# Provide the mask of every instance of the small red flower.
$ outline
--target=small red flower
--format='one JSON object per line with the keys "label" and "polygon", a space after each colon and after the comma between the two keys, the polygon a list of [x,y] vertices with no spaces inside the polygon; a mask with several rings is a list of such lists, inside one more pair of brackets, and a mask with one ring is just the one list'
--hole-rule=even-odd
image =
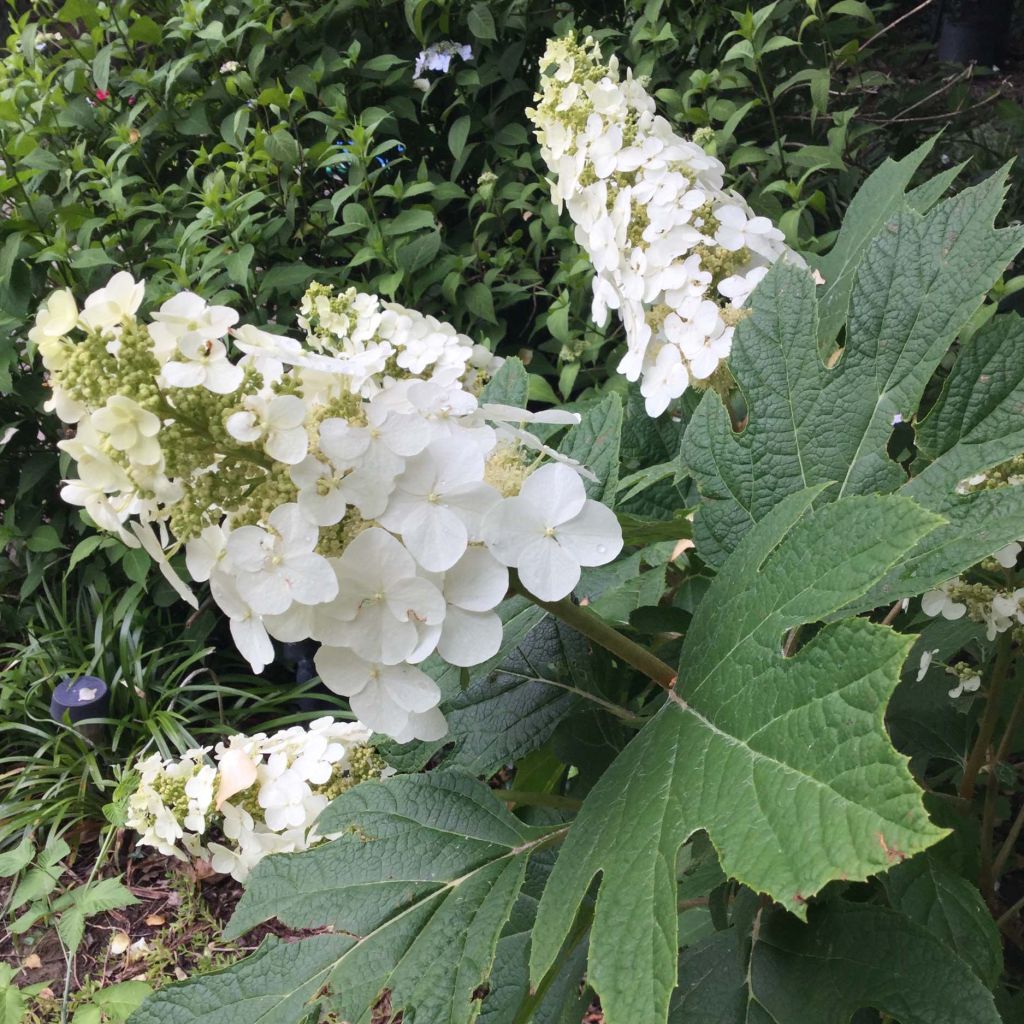
{"label": "small red flower", "polygon": [[136,102],[136,97],[134,96],[129,96],[127,102],[129,106],[133,106]]}
{"label": "small red flower", "polygon": [[97,89],[95,93],[96,99],[101,102],[106,102],[110,97],[110,92],[104,89]]}

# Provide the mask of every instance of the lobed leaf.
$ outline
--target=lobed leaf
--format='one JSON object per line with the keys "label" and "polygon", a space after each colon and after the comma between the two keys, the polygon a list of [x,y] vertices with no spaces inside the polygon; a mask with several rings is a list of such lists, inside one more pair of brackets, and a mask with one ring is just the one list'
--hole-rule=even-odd
{"label": "lobed leaf", "polygon": [[[867,178],[850,204],[834,245],[827,255],[818,258],[814,263],[825,280],[820,297],[820,337],[826,344],[834,339],[841,329],[848,307],[856,273],[872,239],[890,217],[908,206],[907,186],[937,141],[932,137],[900,161],[888,159]],[[922,194],[913,208],[923,212],[931,205],[931,195]],[[949,183],[940,179],[942,189],[932,202],[938,199]]]}
{"label": "lobed leaf", "polygon": [[920,425],[916,442],[927,464],[900,491],[948,519],[948,525],[928,538],[900,568],[881,582],[874,604],[916,594],[968,568],[1011,541],[1024,536],[1024,486],[1009,485],[995,489],[971,489],[961,494],[963,481],[1024,452],[1024,360],[1020,359],[1024,338],[1024,321],[1015,315],[996,317],[964,346],[937,403]]}
{"label": "lobed leaf", "polygon": [[999,931],[979,891],[971,882],[945,865],[935,851],[929,850],[888,872],[883,880],[891,906],[921,926],[955,952],[974,972],[986,987],[994,988],[1003,970],[1003,958]]}
{"label": "lobed leaf", "polygon": [[746,399],[750,421],[741,433],[733,433],[726,410],[714,394],[706,394],[687,428],[681,450],[683,464],[696,480],[703,499],[695,521],[695,538],[702,558],[719,565],[741,537],[785,495],[827,481],[840,482],[829,498],[902,488],[904,493],[952,520],[947,532],[930,536],[899,580],[890,580],[871,597],[875,604],[920,591],[954,574],[1017,537],[1020,517],[1001,502],[977,500],[970,513],[976,543],[966,539],[953,479],[965,463],[961,446],[940,466],[941,459],[908,484],[902,468],[887,456],[886,448],[896,417],[910,418],[918,408],[925,386],[960,329],[967,323],[1005,266],[1024,243],[1020,228],[996,229],[992,225],[1000,207],[1005,174],[999,174],[937,206],[924,217],[909,209],[894,216],[869,245],[856,276],[844,349],[835,368],[825,367],[817,347],[819,304],[811,278],[799,269],[779,263],[754,292],[751,317],[737,328],[730,365]]}
{"label": "lobed leaf", "polygon": [[824,627],[794,658],[782,657],[782,639],[788,629],[824,618],[864,594],[892,564],[941,521],[905,498],[890,496],[854,497],[810,511],[821,485],[787,497],[749,532],[711,585],[695,615],[682,650],[678,689],[628,746],[589,794],[560,854],[538,912],[531,962],[534,983],[547,971],[595,874],[602,873],[592,937],[588,976],[601,996],[608,1024],[664,1020],[675,980],[677,951],[676,860],[680,846],[697,830],[705,829],[719,853],[723,870],[803,916],[807,900],[833,878],[863,879],[936,842],[945,833],[929,822],[913,779],[884,732],[883,713],[913,639],[859,619]]}
{"label": "lobed leaf", "polygon": [[309,1011],[309,1001],[323,991],[324,1004],[352,1024],[369,1024],[377,1001],[387,992],[392,1013],[403,1012],[406,1024],[470,1024],[477,1016],[499,936],[520,890],[528,857],[553,831],[523,824],[495,799],[485,785],[458,773],[437,772],[361,784],[339,798],[321,815],[320,828],[338,839],[302,853],[270,857],[259,863],[224,934],[232,939],[273,916],[292,928],[328,927],[334,932],[290,944],[266,943],[251,957],[221,974],[195,978],[154,995],[132,1019],[133,1024],[229,1024],[259,1020],[265,1024],[298,1024]]}

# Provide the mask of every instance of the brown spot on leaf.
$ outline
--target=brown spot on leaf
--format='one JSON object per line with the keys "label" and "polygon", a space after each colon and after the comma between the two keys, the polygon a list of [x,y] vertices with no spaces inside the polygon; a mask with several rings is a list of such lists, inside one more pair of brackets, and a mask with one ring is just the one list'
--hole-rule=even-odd
{"label": "brown spot on leaf", "polygon": [[907,854],[897,847],[890,847],[882,833],[878,833],[878,839],[887,859],[893,863],[897,863],[901,862],[907,858]]}

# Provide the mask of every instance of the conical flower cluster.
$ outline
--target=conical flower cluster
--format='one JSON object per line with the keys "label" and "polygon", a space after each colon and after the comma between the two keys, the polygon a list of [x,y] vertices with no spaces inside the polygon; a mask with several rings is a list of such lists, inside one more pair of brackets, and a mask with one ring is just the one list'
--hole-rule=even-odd
{"label": "conical flower cluster", "polygon": [[600,326],[606,323],[609,310],[616,310],[625,328],[627,350],[617,369],[632,381],[639,379],[649,415],[657,416],[694,381],[707,381],[728,355],[742,305],[773,262],[784,257],[803,262],[785,246],[782,233],[765,217],[755,216],[741,196],[723,189],[723,165],[694,142],[675,135],[668,121],[656,114],[654,100],[628,70],[622,78],[616,57],[604,63],[598,43],[589,38],[582,44],[571,36],[551,40],[541,61],[542,77],[536,108],[528,111],[552,176],[552,197],[560,209],[564,203],[576,225],[576,238],[594,264],[592,317]]}
{"label": "conical flower cluster", "polygon": [[623,545],[615,514],[584,494],[585,468],[551,450],[526,428],[531,421],[572,425],[579,417],[555,410],[543,413],[479,402],[477,394],[501,361],[445,323],[370,295],[313,285],[300,306],[303,342],[248,325],[236,328],[238,313],[186,291],[167,300],[145,324],[136,317],[145,287],[121,272],[77,309],[69,293],[57,293],[40,312],[31,334],[50,373],[51,407],[78,432],[60,445],[77,463],[77,478],[65,482],[63,497],[84,508],[97,525],[145,548],[185,600],[196,601],[168,561],[182,546],[191,579],[204,583],[227,618],[237,647],[258,673],[275,657],[271,638],[289,642],[310,638],[322,644],[315,662],[324,684],[347,698],[365,725],[400,741],[437,739],[446,733],[438,686],[419,666],[434,651],[451,664],[466,668],[490,659],[500,647],[503,627],[495,609],[508,589],[510,566],[539,598],[557,601],[574,589],[583,567],[611,562]]}

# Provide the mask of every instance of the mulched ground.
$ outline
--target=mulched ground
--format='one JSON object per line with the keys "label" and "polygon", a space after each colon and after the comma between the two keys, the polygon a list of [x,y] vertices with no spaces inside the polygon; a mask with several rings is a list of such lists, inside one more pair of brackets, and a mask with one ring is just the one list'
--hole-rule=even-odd
{"label": "mulched ground", "polygon": [[[156,986],[231,962],[256,948],[268,933],[288,939],[304,936],[273,921],[259,926],[234,943],[224,943],[219,936],[241,895],[242,886],[228,876],[212,874],[201,865],[186,864],[152,851],[132,850],[126,839],[119,853],[102,867],[97,877],[120,876],[139,902],[129,907],[100,914],[87,920],[85,938],[73,964],[72,993],[87,985],[106,985],[130,979],[145,980]],[[0,918],[0,960],[21,969],[16,981],[21,987],[45,982],[59,999],[63,989],[65,962],[63,951],[52,922],[46,922],[23,935],[11,935],[9,918]],[[91,871],[97,851],[95,842],[84,843],[69,863],[57,892],[85,881]],[[0,886],[0,907],[5,906],[9,888]]]}

